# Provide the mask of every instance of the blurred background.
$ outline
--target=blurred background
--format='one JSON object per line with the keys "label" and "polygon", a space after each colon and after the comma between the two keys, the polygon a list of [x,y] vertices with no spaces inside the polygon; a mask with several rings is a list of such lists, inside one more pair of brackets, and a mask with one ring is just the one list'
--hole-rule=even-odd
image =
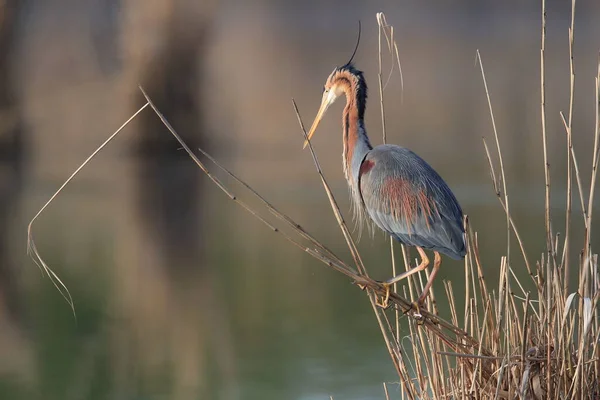
{"label": "blurred background", "polygon": [[[493,283],[506,248],[505,217],[493,191],[481,137],[493,145],[493,133],[475,52],[481,50],[503,150],[511,208],[532,261],[539,258],[545,247],[543,215],[544,187],[539,98],[540,3],[535,1],[362,1],[40,0],[0,0],[0,399],[312,399],[384,399],[382,383],[397,380],[366,297],[343,277],[327,269],[246,214],[205,178],[150,110],[145,111],[83,171],[38,220],[34,232],[40,253],[71,290],[77,313],[76,322],[67,303],[26,255],[26,228],[29,220],[76,167],[144,102],[137,88],[140,83],[191,147],[203,147],[340,255],[350,260],[298,128],[290,98],[295,98],[307,125],[318,108],[323,83],[333,68],[346,62],[355,46],[358,19],[362,20],[362,42],[354,61],[372,87],[366,122],[373,144],[382,142],[377,80],[377,11],[384,11],[395,30],[405,82],[403,94],[396,71],[386,89],[388,141],[413,149],[432,164],[450,185],[478,232],[486,275]],[[554,228],[562,232],[566,197],[566,137],[558,113],[569,109],[568,31],[571,5],[569,1],[548,1],[547,106]],[[594,83],[600,46],[600,3],[593,0],[577,1],[575,40],[576,95],[573,138],[586,195],[589,187],[594,126]],[[341,165],[341,103],[329,112],[313,142],[331,186],[348,218],[348,196]],[[359,246],[373,277],[390,277],[388,239],[378,232],[373,239],[364,234]],[[434,287],[441,297],[444,279],[451,279],[459,295],[464,281],[462,263],[447,260]],[[583,235],[578,197],[574,197],[573,242],[581,244]],[[523,272],[523,263],[513,244],[512,268]],[[234,185],[235,193],[255,204],[243,190]],[[390,70],[392,59],[385,54],[384,71]],[[400,396],[394,384],[390,395]],[[441,316],[450,317],[440,304]]]}

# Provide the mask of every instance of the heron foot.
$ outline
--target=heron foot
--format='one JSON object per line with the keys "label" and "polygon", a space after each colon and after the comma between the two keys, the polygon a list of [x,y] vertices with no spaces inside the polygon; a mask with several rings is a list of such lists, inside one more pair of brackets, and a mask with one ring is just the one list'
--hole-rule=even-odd
{"label": "heron foot", "polygon": [[390,306],[389,301],[389,299],[391,291],[391,287],[392,285],[385,282],[381,282],[382,286],[384,287],[386,292],[382,299],[381,300],[376,296],[375,302],[377,306],[382,307],[380,308],[386,309]]}

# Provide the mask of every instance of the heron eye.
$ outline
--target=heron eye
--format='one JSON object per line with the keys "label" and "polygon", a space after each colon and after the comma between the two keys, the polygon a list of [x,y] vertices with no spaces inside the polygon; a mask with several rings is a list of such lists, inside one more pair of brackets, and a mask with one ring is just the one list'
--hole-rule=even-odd
{"label": "heron eye", "polygon": [[322,94],[323,93],[327,91],[327,90],[325,86],[323,86]]}

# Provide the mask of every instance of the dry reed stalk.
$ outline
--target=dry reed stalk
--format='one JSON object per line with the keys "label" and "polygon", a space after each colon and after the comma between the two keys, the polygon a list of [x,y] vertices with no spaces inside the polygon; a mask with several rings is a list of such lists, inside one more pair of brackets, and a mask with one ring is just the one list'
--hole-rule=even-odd
{"label": "dry reed stalk", "polygon": [[[376,17],[378,25],[378,80],[380,100],[381,119],[382,127],[382,142],[387,144],[387,135],[385,115],[384,94],[384,89],[382,79],[382,55],[381,36],[383,31],[386,35],[387,40],[387,33],[385,33],[386,28],[388,28],[385,19],[385,15],[381,12],[376,14]],[[392,276],[396,276],[397,272],[395,260],[394,244],[394,240],[391,236],[389,239],[390,245],[390,251]],[[396,338],[400,333],[400,317],[399,312],[397,309],[394,316],[395,322],[395,330]],[[393,286],[393,290],[397,293],[398,285],[397,281]],[[392,34],[393,39],[393,27],[390,27]],[[388,46],[388,51],[392,51]],[[388,38],[388,44],[390,43]]]}
{"label": "dry reed stalk", "polygon": [[76,317],[74,302],[69,290],[65,284],[51,268],[46,263],[42,258],[35,243],[33,235],[33,224],[43,212],[56,198],[63,190],[86,165],[105,147],[140,113],[150,104],[146,103],[141,107],[124,123],[97,148],[65,181],[49,199],[38,211],[30,221],[27,230],[27,252],[34,262],[40,269],[51,281],[55,287],[70,306],[74,316]]}
{"label": "dry reed stalk", "polygon": [[570,75],[569,98],[569,107],[567,137],[567,188],[566,207],[565,230],[565,235],[562,254],[561,265],[564,270],[564,277],[563,279],[565,292],[569,290],[569,249],[572,207],[572,177],[573,161],[569,153],[572,149],[572,126],[575,80],[573,48],[574,40],[575,0],[571,1],[571,21],[568,33],[569,45],[569,65]]}
{"label": "dry reed stalk", "polygon": [[[394,56],[397,63],[401,86],[401,100],[403,96],[404,81],[398,48],[394,35],[394,27],[388,23],[384,12],[377,12],[376,17],[378,28],[378,79],[382,129],[382,142],[387,144],[387,135],[385,115],[384,91],[393,74],[395,63],[391,62],[387,80],[384,86],[382,77],[382,39],[381,41],[382,32],[385,37],[387,45],[387,50],[393,60]],[[389,239],[392,276],[396,276],[398,273],[396,263],[396,258],[394,249],[395,241],[391,236]],[[409,260],[407,247],[400,243],[405,268],[405,272],[412,268]],[[395,332],[397,338],[400,334],[400,312],[396,307],[394,316],[395,324]],[[393,284],[393,290],[397,293],[399,282]],[[413,285],[410,286],[411,294],[410,298],[414,298],[414,292]],[[433,290],[431,292],[433,297]]]}
{"label": "dry reed stalk", "polygon": [[548,158],[547,143],[546,120],[546,90],[545,79],[546,75],[545,60],[546,27],[547,19],[546,0],[542,0],[541,11],[542,16],[541,39],[540,62],[540,91],[542,143],[543,147],[545,184],[545,221],[546,233],[547,249],[549,256],[553,251],[553,236],[551,223],[550,202],[550,191],[551,187],[550,174],[550,166]]}

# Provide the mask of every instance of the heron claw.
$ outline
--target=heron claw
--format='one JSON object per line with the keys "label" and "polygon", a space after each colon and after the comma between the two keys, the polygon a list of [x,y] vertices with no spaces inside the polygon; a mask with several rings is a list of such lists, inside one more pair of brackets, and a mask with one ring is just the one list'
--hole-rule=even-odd
{"label": "heron claw", "polygon": [[391,285],[384,282],[382,282],[381,285],[385,287],[386,293],[384,297],[383,297],[381,301],[376,297],[375,301],[376,305],[384,309],[386,309],[390,306],[389,301],[390,294],[391,290]]}
{"label": "heron claw", "polygon": [[361,290],[365,290],[367,286],[367,282],[363,279],[359,278],[360,279],[356,279],[354,282],[360,289]]}

